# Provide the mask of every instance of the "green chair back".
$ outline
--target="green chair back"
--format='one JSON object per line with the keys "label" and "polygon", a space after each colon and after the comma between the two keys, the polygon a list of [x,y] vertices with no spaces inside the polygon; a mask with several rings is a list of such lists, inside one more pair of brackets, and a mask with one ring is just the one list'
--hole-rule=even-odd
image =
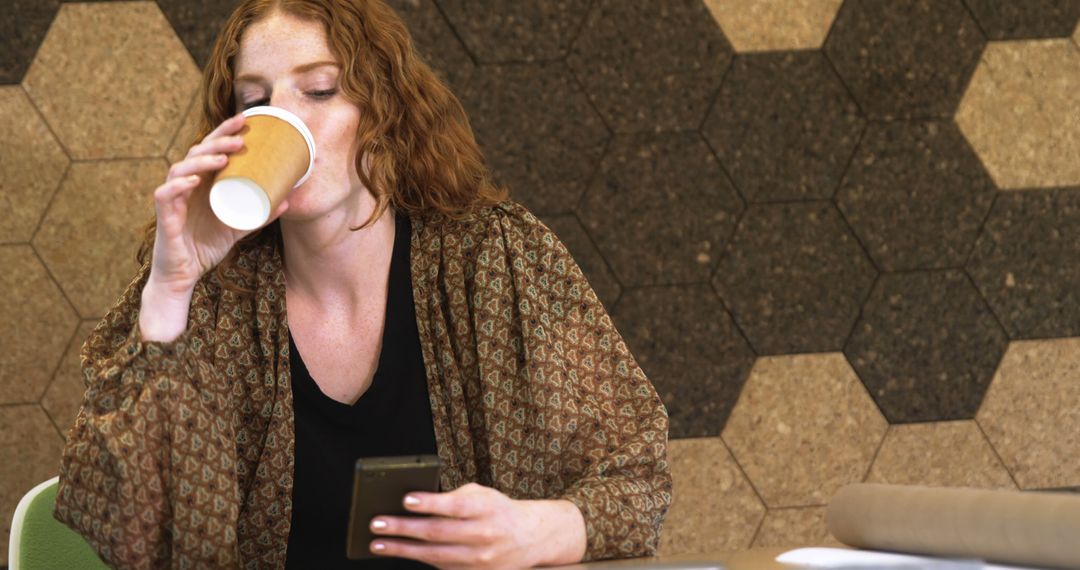
{"label": "green chair back", "polygon": [[53,513],[58,487],[58,478],[54,478],[37,486],[23,497],[15,511],[9,546],[9,570],[43,570],[66,569],[95,570],[108,568],[83,538],[53,517]]}

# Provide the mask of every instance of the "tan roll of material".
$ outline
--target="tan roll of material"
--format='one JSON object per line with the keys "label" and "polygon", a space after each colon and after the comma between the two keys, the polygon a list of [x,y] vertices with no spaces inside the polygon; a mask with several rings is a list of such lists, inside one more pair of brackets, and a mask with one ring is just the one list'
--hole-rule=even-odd
{"label": "tan roll of material", "polygon": [[1080,568],[1080,496],[1062,493],[975,490],[875,484],[856,484],[843,487],[829,503],[826,515],[828,530],[839,541],[854,547],[953,557],[973,557],[1000,563],[1065,568]]}

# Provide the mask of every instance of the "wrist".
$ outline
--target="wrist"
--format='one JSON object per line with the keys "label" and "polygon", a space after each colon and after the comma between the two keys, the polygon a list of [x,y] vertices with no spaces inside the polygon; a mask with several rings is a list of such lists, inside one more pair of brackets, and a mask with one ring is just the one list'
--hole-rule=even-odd
{"label": "wrist", "polygon": [[160,286],[151,275],[143,289],[138,323],[142,340],[147,341],[169,342],[180,336],[187,329],[187,319],[194,288],[185,290]]}
{"label": "wrist", "polygon": [[584,518],[575,504],[567,500],[521,500],[525,509],[525,520],[533,521],[529,532],[534,546],[528,549],[531,553],[530,566],[552,566],[573,564],[581,561],[585,554],[587,541]]}

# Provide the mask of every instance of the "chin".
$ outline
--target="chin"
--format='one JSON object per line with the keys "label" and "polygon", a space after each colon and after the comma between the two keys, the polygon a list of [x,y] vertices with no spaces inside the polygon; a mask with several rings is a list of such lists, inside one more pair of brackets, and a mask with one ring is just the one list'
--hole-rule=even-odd
{"label": "chin", "polygon": [[306,184],[288,196],[289,207],[281,217],[287,220],[312,220],[326,217],[344,206],[340,200],[334,200],[328,194],[315,191]]}
{"label": "chin", "polygon": [[328,213],[326,209],[322,208],[316,208],[306,207],[304,203],[295,204],[290,202],[288,210],[281,216],[281,219],[292,221],[301,221],[317,219],[324,216]]}
{"label": "chin", "polygon": [[288,195],[287,199],[289,206],[285,213],[280,218],[288,220],[295,220],[308,219],[319,216],[322,212],[319,211],[318,205],[308,198],[307,187],[306,185],[299,188]]}

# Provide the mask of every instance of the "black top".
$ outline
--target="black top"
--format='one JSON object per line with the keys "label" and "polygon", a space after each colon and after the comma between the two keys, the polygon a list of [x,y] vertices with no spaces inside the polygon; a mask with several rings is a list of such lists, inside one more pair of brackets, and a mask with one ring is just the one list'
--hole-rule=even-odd
{"label": "black top", "polygon": [[299,569],[366,568],[392,569],[429,567],[414,561],[387,558],[353,561],[346,558],[346,539],[356,458],[437,453],[433,424],[412,295],[409,253],[410,223],[407,215],[396,216],[395,237],[390,268],[388,295],[381,353],[372,384],[357,402],[350,406],[327,397],[311,377],[290,334],[290,361],[295,423],[295,468],[292,512],[286,567]]}

